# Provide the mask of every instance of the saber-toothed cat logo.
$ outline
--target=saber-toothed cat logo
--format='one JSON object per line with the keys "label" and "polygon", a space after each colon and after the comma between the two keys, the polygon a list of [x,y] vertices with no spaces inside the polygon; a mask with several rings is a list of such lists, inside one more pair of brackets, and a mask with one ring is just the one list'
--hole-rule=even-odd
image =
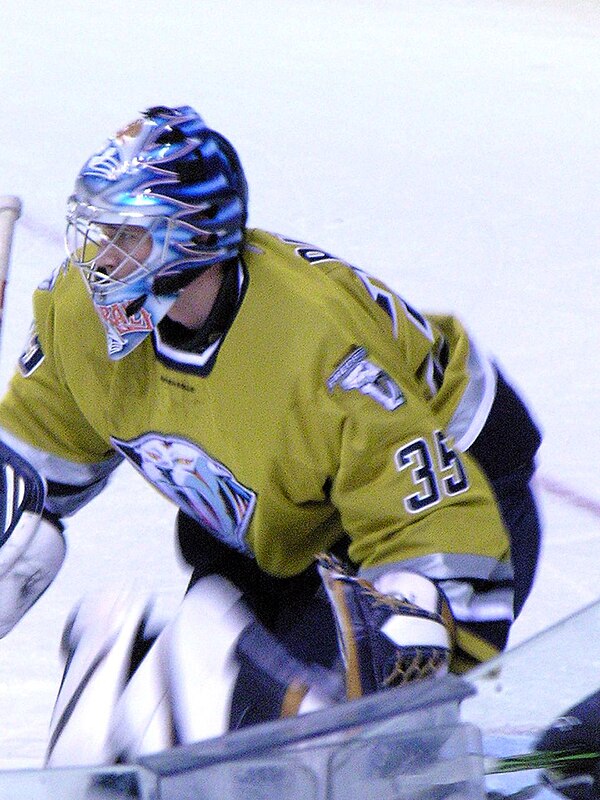
{"label": "saber-toothed cat logo", "polygon": [[181,438],[150,433],[129,442],[112,439],[114,446],[142,473],[145,478],[190,516],[216,537],[240,551],[248,552],[244,537],[250,521],[256,500],[255,494],[238,482],[229,470],[194,444]]}

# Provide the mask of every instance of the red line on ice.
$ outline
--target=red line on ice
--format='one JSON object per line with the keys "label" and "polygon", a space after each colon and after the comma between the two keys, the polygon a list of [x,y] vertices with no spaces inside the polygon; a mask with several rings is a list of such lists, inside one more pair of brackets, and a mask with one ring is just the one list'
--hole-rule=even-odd
{"label": "red line on ice", "polygon": [[562,499],[569,504],[583,509],[600,518],[600,501],[579,492],[558,480],[546,475],[538,475],[536,478],[536,485],[543,490]]}

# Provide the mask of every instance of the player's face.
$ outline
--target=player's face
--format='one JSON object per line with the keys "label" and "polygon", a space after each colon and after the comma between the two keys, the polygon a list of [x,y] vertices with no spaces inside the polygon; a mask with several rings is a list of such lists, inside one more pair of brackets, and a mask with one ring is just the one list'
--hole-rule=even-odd
{"label": "player's face", "polygon": [[96,257],[94,266],[96,272],[116,280],[121,280],[125,278],[142,265],[149,258],[152,248],[152,235],[145,227],[131,225],[116,225],[103,224],[95,226],[97,230],[98,253]]}

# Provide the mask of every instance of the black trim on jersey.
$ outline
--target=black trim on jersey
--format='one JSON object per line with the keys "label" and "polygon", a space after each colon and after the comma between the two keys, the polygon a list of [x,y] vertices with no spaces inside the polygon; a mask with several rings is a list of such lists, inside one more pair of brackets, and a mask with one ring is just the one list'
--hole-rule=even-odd
{"label": "black trim on jersey", "polygon": [[63,498],[71,495],[75,495],[87,490],[106,479],[104,476],[102,478],[83,485],[61,483],[48,480],[47,483],[47,494],[52,497]]}
{"label": "black trim on jersey", "polygon": [[315,561],[301,573],[286,578],[276,577],[265,572],[259,567],[253,556],[244,554],[234,550],[214,536],[198,522],[179,509],[177,516],[176,528],[180,552],[185,562],[193,568],[188,590],[203,577],[216,574],[226,578],[244,593],[246,602],[265,624],[270,624],[281,605],[288,603],[294,598],[301,601],[310,601],[321,587],[321,581]]}
{"label": "black trim on jersey", "polygon": [[[491,644],[499,651],[505,650],[511,624],[509,620],[504,620],[500,619],[480,622],[460,622],[460,627],[465,630],[471,633],[479,639],[483,641]],[[470,655],[463,652],[460,654],[467,657],[467,659],[472,660]]]}
{"label": "black trim on jersey", "polygon": [[433,377],[434,383],[438,390],[438,392],[443,383],[445,372],[449,362],[450,354],[449,344],[443,335],[439,344],[439,351],[436,357],[433,358]]}
{"label": "black trim on jersey", "polygon": [[498,369],[496,394],[488,417],[480,433],[467,451],[471,455],[478,461],[489,480],[494,481],[511,474],[520,468],[531,464],[541,443],[541,433],[532,418],[525,404]]}
{"label": "black trim on jersey", "polygon": [[[244,297],[248,284],[248,274],[244,263],[242,259],[225,266],[223,279],[214,304],[208,317],[201,329],[197,330],[190,329],[166,316],[158,325],[158,336],[152,336],[153,346],[157,359],[171,369],[181,372],[198,375],[205,377],[212,371],[222,343],[236,316]],[[199,364],[197,357],[205,353],[208,357]],[[160,346],[164,344],[166,348]]]}

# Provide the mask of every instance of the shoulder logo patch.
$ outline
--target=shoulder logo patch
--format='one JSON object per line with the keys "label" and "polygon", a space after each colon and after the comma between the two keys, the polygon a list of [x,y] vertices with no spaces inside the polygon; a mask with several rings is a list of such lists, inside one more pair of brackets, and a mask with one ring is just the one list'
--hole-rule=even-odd
{"label": "shoulder logo patch", "polygon": [[394,410],[406,402],[405,397],[399,387],[383,369],[367,359],[367,352],[364,346],[353,350],[336,368],[327,381],[327,388],[331,393],[337,384],[344,391],[356,390],[363,394],[372,398],[387,410]]}

